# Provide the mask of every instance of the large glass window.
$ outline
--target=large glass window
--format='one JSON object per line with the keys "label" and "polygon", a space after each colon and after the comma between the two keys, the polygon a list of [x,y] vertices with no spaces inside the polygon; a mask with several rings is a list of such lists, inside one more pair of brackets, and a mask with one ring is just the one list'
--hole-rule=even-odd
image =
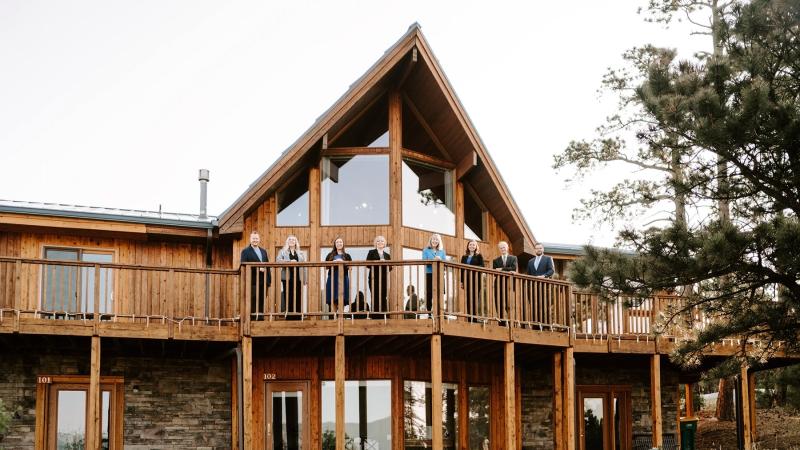
{"label": "large glass window", "polygon": [[355,155],[349,156],[322,158],[321,203],[321,225],[385,225],[389,223],[389,155]]}
{"label": "large glass window", "polygon": [[304,170],[296,176],[281,190],[277,193],[277,211],[276,226],[307,226],[309,223],[309,175],[307,170]]}
{"label": "large glass window", "polygon": [[[42,309],[46,311],[61,312],[70,314],[79,313],[95,313],[95,279],[99,284],[99,312],[104,313],[113,311],[113,274],[111,268],[100,268],[96,277],[94,267],[81,267],[53,264],[44,266],[44,284],[42,292]],[[106,251],[99,251],[69,248],[45,248],[45,260],[78,261],[97,263],[113,263],[113,253]]]}
{"label": "large glass window", "polygon": [[490,443],[490,390],[488,386],[470,386],[468,399],[469,403],[469,414],[468,418],[469,438],[469,450],[481,450],[491,448]]}
{"label": "large glass window", "polygon": [[484,209],[469,189],[464,189],[464,235],[466,239],[484,240],[485,236],[484,216]]}
{"label": "large glass window", "polygon": [[[444,449],[455,449],[458,442],[458,416],[457,405],[458,393],[456,384],[442,383],[442,399],[432,399],[431,383],[418,381],[405,381],[404,386],[404,449],[419,450],[430,448],[432,444],[432,431],[434,426],[442,426]],[[443,423],[437,425],[432,422],[432,409],[434,408],[441,408]]]}
{"label": "large glass window", "polygon": [[455,235],[455,221],[453,193],[452,171],[446,170],[429,165],[409,160],[403,160],[403,222],[405,226],[452,235]]}
{"label": "large glass window", "polygon": [[[345,382],[345,447],[349,449],[391,449],[392,434],[391,419],[391,380],[366,380],[356,381],[350,380]],[[335,381],[322,381],[322,403],[321,412],[322,434],[322,450],[335,450]]]}

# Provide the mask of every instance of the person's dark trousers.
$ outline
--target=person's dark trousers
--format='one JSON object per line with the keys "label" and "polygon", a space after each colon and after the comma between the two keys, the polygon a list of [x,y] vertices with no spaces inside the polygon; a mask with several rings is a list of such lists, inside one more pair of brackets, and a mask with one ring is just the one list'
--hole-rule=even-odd
{"label": "person's dark trousers", "polygon": [[283,290],[281,310],[287,313],[286,320],[300,320],[302,311],[302,283],[297,273],[298,268],[287,269],[286,280],[282,280],[282,286]]}
{"label": "person's dark trousers", "polygon": [[[388,277],[384,276],[377,276],[371,279],[371,285],[370,287],[372,299],[372,308],[375,315],[385,316],[385,314],[388,310],[388,290],[387,285]],[[382,272],[378,272],[379,275]]]}

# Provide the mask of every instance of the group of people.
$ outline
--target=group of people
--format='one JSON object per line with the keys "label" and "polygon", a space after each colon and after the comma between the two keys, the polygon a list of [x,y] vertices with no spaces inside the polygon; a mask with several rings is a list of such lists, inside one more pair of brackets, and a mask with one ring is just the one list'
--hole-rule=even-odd
{"label": "group of people", "polygon": [[[340,264],[336,264],[327,270],[325,289],[325,302],[331,310],[338,307],[340,290],[346,302],[350,297],[350,273],[343,264],[353,260],[346,250],[344,241],[340,236],[333,241],[331,249],[324,261],[342,263],[343,274],[339,274]],[[303,267],[281,268],[281,312],[287,313],[287,319],[299,319],[302,312],[302,291],[308,280],[307,268]],[[373,311],[378,314],[388,313],[388,292],[390,265],[374,265],[367,268],[367,281],[371,294]],[[253,267],[251,279],[251,310],[256,320],[263,319],[265,291],[272,283],[270,271],[263,267]],[[541,243],[534,246],[534,257],[529,260],[526,269],[528,275],[550,278],[555,272],[552,258],[543,254],[544,248]],[[250,235],[250,244],[241,251],[240,263],[270,262],[267,251],[260,246],[260,234],[254,230]],[[308,261],[296,236],[290,234],[278,254],[276,262],[288,263]],[[498,245],[499,256],[492,260],[492,269],[505,272],[518,272],[518,258],[509,253],[509,244],[502,240]],[[422,251],[422,260],[448,260],[440,234],[431,234],[427,245]],[[481,287],[477,277],[465,278],[466,271],[462,271],[461,285],[466,287],[468,314],[473,315]],[[460,260],[461,264],[478,267],[486,267],[477,240],[470,240]],[[392,259],[387,249],[385,236],[376,236],[373,248],[367,253],[366,261],[387,261]],[[433,295],[433,264],[425,264],[425,304],[430,306]],[[405,289],[408,296],[405,310],[416,311],[420,307],[414,286],[410,285]],[[350,311],[370,311],[364,295],[360,290],[354,302],[350,303]],[[503,278],[496,280],[495,292],[505,292],[507,280]]]}

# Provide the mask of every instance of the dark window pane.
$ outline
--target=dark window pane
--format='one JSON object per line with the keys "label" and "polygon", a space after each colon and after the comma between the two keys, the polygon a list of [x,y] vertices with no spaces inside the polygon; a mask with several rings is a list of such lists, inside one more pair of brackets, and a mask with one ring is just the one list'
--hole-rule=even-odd
{"label": "dark window pane", "polygon": [[277,216],[276,225],[281,226],[307,226],[309,222],[309,176],[307,170],[303,170],[303,172],[290,181],[277,195]]}
{"label": "dark window pane", "polygon": [[586,397],[584,400],[584,440],[584,450],[604,450],[603,441],[604,443],[603,432],[603,402],[603,398],[592,398]]}
{"label": "dark window pane", "polygon": [[453,197],[452,175],[451,171],[408,160],[403,160],[403,222],[405,226],[452,235],[455,235],[455,221]]}
{"label": "dark window pane", "polygon": [[322,225],[384,225],[389,223],[389,155],[358,155],[343,157],[324,158],[322,162],[321,203],[321,217]]}
{"label": "dark window pane", "polygon": [[370,108],[359,117],[343,132],[327,145],[332,148],[339,147],[388,147],[388,97],[384,96],[373,104]]}
{"label": "dark window pane", "polygon": [[480,387],[469,387],[469,450],[482,450],[490,447],[490,387],[482,386]]}
{"label": "dark window pane", "polygon": [[484,240],[484,210],[476,200],[470,191],[466,189],[464,191],[464,235],[466,239]]}
{"label": "dark window pane", "polygon": [[441,424],[444,444],[443,449],[455,449],[458,441],[458,413],[457,408],[458,400],[457,384],[442,383],[442,398],[437,400],[431,398],[431,384],[427,382],[415,381],[405,381],[404,386],[404,448],[413,450],[430,448],[432,441],[432,408],[441,407],[443,423]]}
{"label": "dark window pane", "polygon": [[275,449],[298,450],[302,448],[302,391],[280,391],[272,393],[272,425],[273,447]]}
{"label": "dark window pane", "polygon": [[[78,268],[74,266],[46,265],[43,267],[44,273],[44,288],[42,309],[46,311],[73,312],[77,312],[79,308],[77,295],[78,291]],[[54,260],[60,260],[77,261],[79,258],[79,251],[75,249],[45,249],[45,259]]]}

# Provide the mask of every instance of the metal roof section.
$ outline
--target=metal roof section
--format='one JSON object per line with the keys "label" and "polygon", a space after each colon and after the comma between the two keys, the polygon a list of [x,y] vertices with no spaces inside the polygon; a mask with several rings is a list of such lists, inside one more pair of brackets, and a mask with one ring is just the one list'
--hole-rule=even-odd
{"label": "metal roof section", "polygon": [[202,219],[197,214],[173,213],[169,212],[136,210],[50,203],[32,202],[0,199],[0,213],[28,214],[43,216],[103,220],[134,223],[172,226],[207,229],[213,229],[217,223],[217,218],[212,216]]}
{"label": "metal roof section", "polygon": [[[590,244],[576,245],[578,244],[551,243],[541,242],[545,250],[545,254],[557,254],[566,255],[583,256],[586,254],[585,247]],[[637,253],[631,250],[611,247],[597,247],[606,250],[614,250],[625,255],[634,255]]]}

